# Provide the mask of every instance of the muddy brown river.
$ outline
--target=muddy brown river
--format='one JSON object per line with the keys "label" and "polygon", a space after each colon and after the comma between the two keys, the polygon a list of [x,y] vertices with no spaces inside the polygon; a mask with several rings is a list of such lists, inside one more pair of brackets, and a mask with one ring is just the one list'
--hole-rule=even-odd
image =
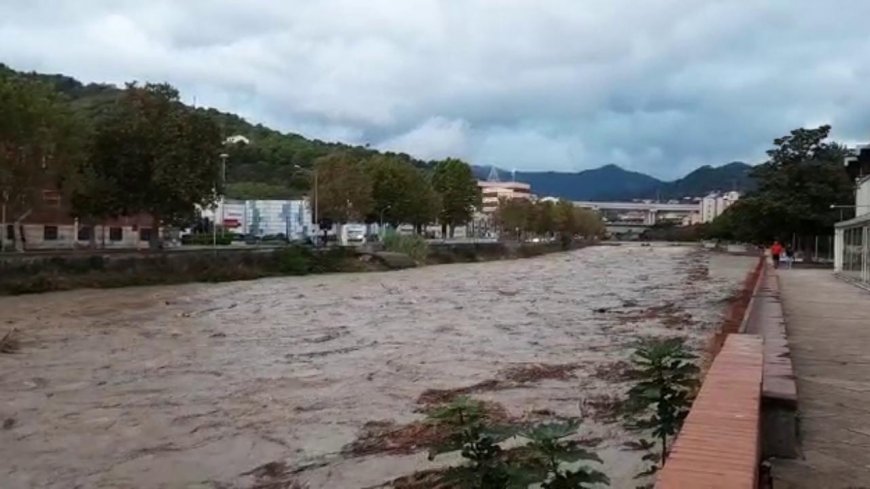
{"label": "muddy brown river", "polygon": [[0,298],[0,335],[15,326],[21,349],[0,356],[0,488],[212,488],[289,487],[275,482],[293,479],[310,488],[348,489],[388,487],[394,479],[451,462],[450,457],[428,461],[425,446],[360,443],[421,420],[428,397],[464,387],[471,397],[491,402],[515,419],[546,416],[585,417],[578,436],[595,440],[613,487],[634,487],[639,455],[620,448],[630,438],[608,412],[628,386],[618,374],[639,338],[680,335],[701,352],[721,322],[729,299],[738,289],[756,259],[714,254],[690,247],[604,246],[525,260],[438,266],[396,272],[328,275],[228,283],[80,291]]}

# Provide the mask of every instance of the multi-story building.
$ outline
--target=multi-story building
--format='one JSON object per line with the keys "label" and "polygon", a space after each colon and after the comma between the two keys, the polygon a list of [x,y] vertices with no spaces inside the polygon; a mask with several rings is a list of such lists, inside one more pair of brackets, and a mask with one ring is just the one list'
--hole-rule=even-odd
{"label": "multi-story building", "polygon": [[59,191],[52,189],[43,189],[33,202],[29,211],[20,216],[6,216],[10,220],[0,234],[3,249],[24,251],[76,249],[83,248],[127,249],[148,248],[154,219],[147,215],[124,216],[92,222],[80,221],[72,216],[69,203]]}
{"label": "multi-story building", "polygon": [[724,213],[726,209],[735,203],[740,198],[740,194],[736,190],[722,193],[716,192],[711,193],[703,198],[700,203],[700,216],[701,222],[706,223],[712,222],[716,218]]}
{"label": "multi-story building", "polygon": [[202,216],[215,221],[226,230],[234,233],[261,237],[269,235],[283,235],[291,239],[301,239],[314,233],[311,208],[307,200],[234,200],[229,199],[219,201],[214,208],[202,210]]}
{"label": "multi-story building", "polygon": [[482,196],[482,212],[485,214],[491,214],[496,210],[500,199],[515,199],[519,198],[526,199],[532,199],[531,188],[529,184],[520,182],[478,181],[478,187],[480,188]]}
{"label": "multi-story building", "polygon": [[836,224],[834,238],[834,263],[835,271],[866,286],[870,286],[870,145],[865,145],[854,149],[845,162],[847,170],[856,181],[855,201],[854,205],[856,217]]}

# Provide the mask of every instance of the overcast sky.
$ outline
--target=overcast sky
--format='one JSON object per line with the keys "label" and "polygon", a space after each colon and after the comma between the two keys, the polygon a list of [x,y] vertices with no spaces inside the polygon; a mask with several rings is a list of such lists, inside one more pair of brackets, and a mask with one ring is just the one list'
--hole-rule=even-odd
{"label": "overcast sky", "polygon": [[836,137],[848,142],[870,140],[870,1],[859,0],[373,0],[0,0],[0,60],[17,69],[65,73],[86,81],[124,82],[128,80],[167,81],[179,87],[186,101],[239,113],[252,121],[313,137],[407,152],[424,159],[457,156],[477,164],[529,170],[578,170],[611,163],[671,179],[699,166],[738,160],[758,162],[772,139],[802,125],[832,123]]}

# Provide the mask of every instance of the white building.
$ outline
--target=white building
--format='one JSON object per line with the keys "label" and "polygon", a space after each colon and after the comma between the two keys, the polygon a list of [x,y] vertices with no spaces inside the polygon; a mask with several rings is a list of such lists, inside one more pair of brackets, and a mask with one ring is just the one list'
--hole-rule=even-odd
{"label": "white building", "polygon": [[849,278],[870,286],[870,176],[866,176],[858,180],[856,189],[855,208],[856,217],[846,221],[840,222],[835,225],[834,247],[834,263],[835,271]]}
{"label": "white building", "polygon": [[724,213],[726,209],[735,203],[740,198],[740,194],[736,190],[723,193],[715,192],[708,195],[701,200],[700,204],[700,218],[702,223],[707,223],[711,222],[716,218]]}
{"label": "white building", "polygon": [[230,144],[242,144],[246,145],[250,144],[250,140],[246,137],[242,135],[234,135],[226,138],[225,143]]}
{"label": "white building", "polygon": [[312,221],[311,206],[307,200],[220,200],[215,208],[202,210],[201,215],[206,218],[212,219],[229,232],[254,236],[283,235],[290,239],[301,239],[315,233]]}

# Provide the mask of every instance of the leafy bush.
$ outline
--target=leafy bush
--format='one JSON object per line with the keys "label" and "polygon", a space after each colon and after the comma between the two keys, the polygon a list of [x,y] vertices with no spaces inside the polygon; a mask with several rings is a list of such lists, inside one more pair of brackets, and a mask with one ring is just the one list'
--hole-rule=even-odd
{"label": "leafy bush", "polygon": [[276,252],[278,256],[278,268],[280,273],[287,275],[304,275],[312,272],[312,252],[302,247],[294,246]]}
{"label": "leafy bush", "polygon": [[384,246],[387,251],[403,253],[409,256],[417,262],[421,262],[425,261],[428,255],[428,244],[424,238],[416,234],[410,235],[402,235],[392,232],[385,235],[383,241]]}
{"label": "leafy bush", "polygon": [[[584,461],[601,462],[598,456],[582,447],[577,441],[566,439],[576,433],[580,423],[574,420],[534,425],[522,430],[513,426],[494,423],[489,419],[482,403],[465,398],[460,398],[430,414],[430,421],[447,430],[446,442],[430,449],[430,460],[438,454],[460,450],[463,458],[467,461],[465,465],[449,468],[443,480],[468,489],[492,489],[525,488],[538,483],[542,489],[587,489],[596,484],[610,484],[606,475],[579,463]],[[506,451],[498,444],[516,436],[527,439],[529,444]],[[569,470],[566,465],[576,466]]]}
{"label": "leafy bush", "polygon": [[233,240],[233,235],[229,233],[223,233],[215,235],[211,234],[204,233],[200,234],[193,234],[182,237],[182,243],[186,245],[211,245],[215,244],[220,245],[230,245]]}
{"label": "leafy bush", "polygon": [[697,357],[688,351],[682,338],[667,339],[650,341],[636,350],[632,360],[634,368],[631,373],[633,377],[640,380],[629,390],[626,405],[626,428],[649,433],[660,442],[660,453],[654,453],[655,444],[643,438],[635,443],[631,444],[630,448],[648,452],[642,459],[653,464],[637,476],[644,477],[654,474],[667,457],[669,440],[676,436],[689,412],[698,383],[698,367],[693,363]]}

